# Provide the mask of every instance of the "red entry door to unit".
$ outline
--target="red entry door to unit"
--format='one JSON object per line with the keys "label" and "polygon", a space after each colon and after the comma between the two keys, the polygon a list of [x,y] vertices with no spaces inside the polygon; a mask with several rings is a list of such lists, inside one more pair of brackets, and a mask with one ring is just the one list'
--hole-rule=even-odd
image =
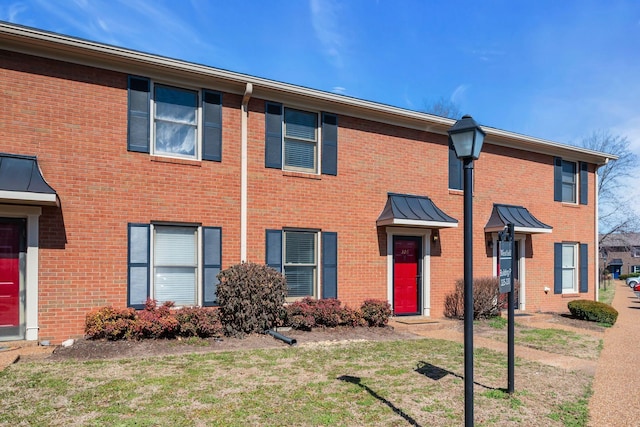
{"label": "red entry door to unit", "polygon": [[19,326],[20,316],[19,253],[21,233],[21,227],[19,223],[0,223],[0,327],[14,327]]}
{"label": "red entry door to unit", "polygon": [[420,246],[420,238],[400,238],[396,237],[394,240],[394,262],[393,279],[394,299],[393,303],[394,309],[394,314],[398,315],[407,314],[419,314],[419,287],[420,277],[419,268]]}

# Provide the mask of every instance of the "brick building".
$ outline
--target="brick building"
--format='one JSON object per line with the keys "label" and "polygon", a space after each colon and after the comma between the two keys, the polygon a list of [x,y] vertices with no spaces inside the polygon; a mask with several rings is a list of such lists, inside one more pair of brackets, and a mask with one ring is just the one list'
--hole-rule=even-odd
{"label": "brick building", "polygon": [[[307,296],[336,298],[353,307],[367,298],[389,299],[396,315],[442,316],[445,296],[463,275],[463,203],[460,161],[453,156],[446,135],[454,120],[32,29],[4,23],[0,25],[0,217],[1,238],[0,339],[50,340],[54,342],[83,335],[84,317],[91,309],[107,305],[140,307],[147,298],[175,301],[179,305],[215,305],[216,272],[242,261],[264,262],[286,274],[291,299]],[[480,159],[475,162],[474,193],[474,277],[495,276],[497,232],[509,221],[516,225],[516,269],[520,285],[519,309],[526,311],[566,311],[566,302],[576,298],[597,298],[597,204],[595,188],[595,170],[614,156],[483,126],[487,134]]]}

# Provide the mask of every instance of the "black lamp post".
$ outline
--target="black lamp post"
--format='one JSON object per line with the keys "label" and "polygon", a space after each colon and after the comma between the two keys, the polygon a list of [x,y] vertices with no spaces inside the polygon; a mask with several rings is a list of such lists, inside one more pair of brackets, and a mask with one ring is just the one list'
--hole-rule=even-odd
{"label": "black lamp post", "polygon": [[474,160],[478,159],[483,143],[485,133],[469,115],[465,115],[453,125],[448,132],[450,141],[456,153],[457,158],[463,160],[464,176],[463,184],[464,202],[464,364],[465,400],[465,426],[470,427],[474,425],[473,406],[473,388],[474,384],[473,373],[473,250],[472,234],[473,232],[472,221],[473,210],[472,201]]}

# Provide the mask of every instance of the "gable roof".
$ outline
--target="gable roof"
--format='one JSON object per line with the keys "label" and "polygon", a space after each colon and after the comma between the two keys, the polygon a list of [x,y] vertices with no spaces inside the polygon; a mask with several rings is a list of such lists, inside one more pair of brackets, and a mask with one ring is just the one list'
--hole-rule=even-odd
{"label": "gable roof", "polygon": [[[242,95],[249,84],[253,86],[253,97],[296,103],[300,105],[312,105],[316,108],[350,116],[446,135],[447,130],[454,124],[455,120],[369,101],[220,69],[208,66],[90,41],[19,25],[0,22],[0,45],[3,49],[126,73],[143,75],[157,79],[177,80],[205,86],[214,80],[217,89]],[[485,141],[489,144],[499,145],[549,155],[565,157],[600,165],[618,158],[614,155],[527,136],[482,125],[487,135]]]}

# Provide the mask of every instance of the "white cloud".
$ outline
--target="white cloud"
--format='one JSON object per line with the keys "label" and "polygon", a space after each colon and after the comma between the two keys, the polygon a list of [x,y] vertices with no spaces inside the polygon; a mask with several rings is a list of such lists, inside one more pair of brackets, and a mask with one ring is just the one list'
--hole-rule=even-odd
{"label": "white cloud", "polygon": [[338,5],[331,1],[325,0],[310,0],[311,20],[315,35],[323,46],[324,54],[335,67],[339,68],[343,68],[343,56],[342,52],[345,43],[345,39],[340,30],[339,17],[340,15]]}
{"label": "white cloud", "polygon": [[18,17],[18,15],[27,10],[27,6],[22,2],[10,3],[7,7],[0,7],[0,18],[9,22],[15,22]]}
{"label": "white cloud", "polygon": [[450,97],[450,101],[455,104],[459,106],[461,106],[463,103],[466,91],[471,87],[470,85],[462,84],[456,87],[452,93]]}
{"label": "white cloud", "polygon": [[339,94],[345,94],[347,90],[346,89],[345,87],[340,86],[336,86],[332,88],[331,92]]}

